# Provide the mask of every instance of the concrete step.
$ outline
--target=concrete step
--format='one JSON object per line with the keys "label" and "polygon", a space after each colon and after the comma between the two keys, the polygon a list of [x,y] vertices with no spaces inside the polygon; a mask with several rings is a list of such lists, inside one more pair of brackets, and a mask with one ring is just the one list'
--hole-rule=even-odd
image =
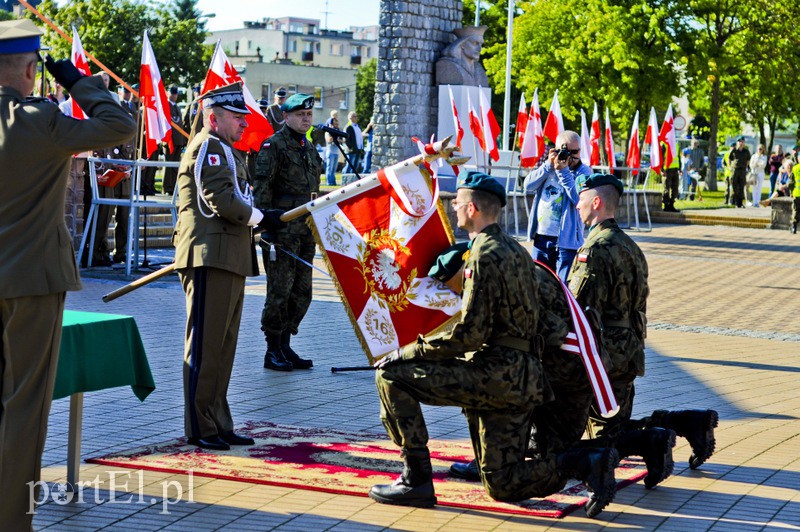
{"label": "concrete step", "polygon": [[725,226],[747,228],[755,228],[764,229],[769,228],[770,223],[770,219],[766,217],[742,216],[726,216],[717,211],[713,213],[706,214],[688,213],[680,212],[676,213],[657,211],[651,214],[652,223],[685,224],[719,226]]}

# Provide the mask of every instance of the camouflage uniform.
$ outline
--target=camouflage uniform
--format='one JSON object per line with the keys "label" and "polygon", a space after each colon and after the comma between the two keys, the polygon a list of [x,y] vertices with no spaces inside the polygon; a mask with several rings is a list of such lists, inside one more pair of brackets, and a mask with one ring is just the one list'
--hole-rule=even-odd
{"label": "camouflage uniform", "polygon": [[[254,181],[254,198],[256,207],[263,209],[276,209],[289,210],[307,203],[319,190],[320,176],[323,170],[323,163],[316,150],[301,136],[298,140],[286,126],[264,143],[256,159],[256,171]],[[267,278],[267,288],[265,305],[262,313],[261,326],[263,332],[279,334],[286,330],[297,335],[299,325],[308,310],[312,296],[312,269],[280,250],[276,250],[274,262],[270,260],[270,254],[264,250],[263,260]],[[313,261],[315,250],[315,242],[310,229],[302,218],[293,220],[284,228],[272,233],[268,238],[275,246],[291,252],[309,263]]]}
{"label": "camouflage uniform", "polygon": [[634,241],[621,230],[614,219],[607,219],[592,228],[583,247],[579,250],[570,275],[570,288],[582,308],[590,307],[589,313],[597,312],[603,329],[601,341],[611,359],[607,370],[620,410],[614,418],[604,419],[592,409],[590,423],[599,429],[597,435],[615,440],[630,418],[634,394],[633,382],[636,376],[645,375],[644,340],[646,328],[646,299],[649,293],[647,281],[648,269],[645,257]]}
{"label": "camouflage uniform", "polygon": [[530,352],[530,339],[535,336],[539,314],[536,277],[519,273],[532,267],[531,257],[514,239],[503,233],[497,224],[492,224],[475,238],[464,271],[464,287],[461,319],[451,331],[428,338],[421,338],[401,351],[403,362],[387,365],[376,372],[376,382],[381,402],[381,418],[393,442],[407,451],[427,451],[428,434],[419,403],[441,406],[461,406],[466,415],[475,454],[484,486],[490,496],[498,500],[519,500],[546,495],[562,489],[566,480],[557,471],[555,456],[544,459],[525,459],[533,407],[551,399],[552,394],[544,378],[540,360]]}

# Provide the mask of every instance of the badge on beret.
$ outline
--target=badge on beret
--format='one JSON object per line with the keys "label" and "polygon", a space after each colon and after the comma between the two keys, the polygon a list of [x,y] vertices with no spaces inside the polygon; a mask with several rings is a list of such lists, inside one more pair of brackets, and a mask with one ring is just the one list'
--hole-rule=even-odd
{"label": "badge on beret", "polygon": [[220,155],[216,154],[209,154],[208,157],[208,164],[211,166],[220,166],[221,162],[221,160]]}

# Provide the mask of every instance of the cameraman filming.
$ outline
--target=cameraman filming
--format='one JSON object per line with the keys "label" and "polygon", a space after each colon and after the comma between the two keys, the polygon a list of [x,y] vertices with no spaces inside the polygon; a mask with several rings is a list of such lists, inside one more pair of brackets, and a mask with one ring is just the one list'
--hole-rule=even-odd
{"label": "cameraman filming", "polygon": [[581,184],[592,172],[589,166],[580,161],[580,137],[575,131],[567,130],[557,135],[556,148],[550,150],[548,160],[526,177],[523,187],[535,194],[532,208],[529,217],[529,236],[533,241],[533,258],[546,264],[557,273],[565,283],[576,253],[583,243],[583,226],[576,209],[578,199],[578,190]]}

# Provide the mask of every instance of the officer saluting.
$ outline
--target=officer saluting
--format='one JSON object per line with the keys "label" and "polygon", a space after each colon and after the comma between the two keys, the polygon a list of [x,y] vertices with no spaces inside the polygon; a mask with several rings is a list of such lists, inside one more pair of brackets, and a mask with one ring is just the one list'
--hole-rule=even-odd
{"label": "officer saluting", "polygon": [[57,82],[69,91],[90,119],[76,120],[63,115],[57,106],[42,98],[27,98],[34,89],[41,32],[30,20],[0,21],[0,168],[0,287],[0,402],[0,493],[4,494],[0,508],[0,522],[5,530],[31,530],[32,517],[29,513],[29,482],[38,481],[60,345],[65,291],[81,289],[72,241],[64,221],[65,194],[70,161],[73,154],[122,143],[134,134],[135,124],[107,90],[100,77],[85,77],[67,60],[54,62],[49,57],[46,66]]}

